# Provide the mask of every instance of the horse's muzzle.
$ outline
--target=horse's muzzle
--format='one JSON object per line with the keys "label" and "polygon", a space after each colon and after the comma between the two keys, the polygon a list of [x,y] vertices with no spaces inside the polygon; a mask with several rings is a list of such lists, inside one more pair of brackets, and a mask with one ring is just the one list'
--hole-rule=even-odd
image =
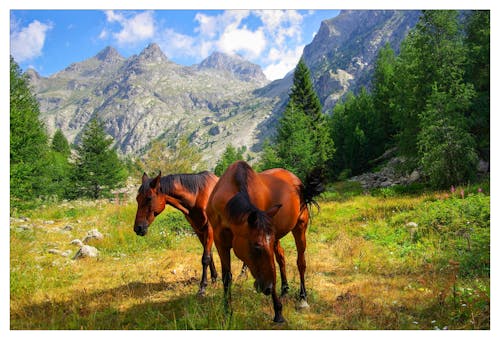
{"label": "horse's muzzle", "polygon": [[134,228],[135,233],[139,236],[144,236],[146,235],[148,230],[148,226],[135,225]]}
{"label": "horse's muzzle", "polygon": [[263,294],[267,296],[271,294],[273,286],[272,283],[265,285],[265,284],[261,282],[256,280],[254,283],[254,286],[256,290],[258,293],[262,292]]}

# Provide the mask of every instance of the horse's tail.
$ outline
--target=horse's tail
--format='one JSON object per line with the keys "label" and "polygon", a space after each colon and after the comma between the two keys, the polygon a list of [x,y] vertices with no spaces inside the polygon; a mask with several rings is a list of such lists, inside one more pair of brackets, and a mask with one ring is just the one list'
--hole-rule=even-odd
{"label": "horse's tail", "polygon": [[325,178],[323,169],[319,168],[315,168],[307,175],[305,181],[301,187],[301,191],[302,205],[304,206],[308,206],[315,205],[319,210],[319,206],[314,198],[324,192],[325,188],[324,182]]}

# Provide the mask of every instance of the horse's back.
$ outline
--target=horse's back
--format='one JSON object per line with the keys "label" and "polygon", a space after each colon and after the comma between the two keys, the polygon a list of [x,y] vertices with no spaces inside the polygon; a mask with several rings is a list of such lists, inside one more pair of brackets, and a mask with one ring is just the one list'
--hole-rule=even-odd
{"label": "horse's back", "polygon": [[273,219],[276,231],[278,237],[281,237],[289,231],[294,228],[298,220],[302,213],[301,196],[301,191],[302,183],[298,177],[289,171],[281,168],[277,168],[264,171],[259,174],[260,177],[267,187],[271,198],[270,206],[278,204],[283,205]]}

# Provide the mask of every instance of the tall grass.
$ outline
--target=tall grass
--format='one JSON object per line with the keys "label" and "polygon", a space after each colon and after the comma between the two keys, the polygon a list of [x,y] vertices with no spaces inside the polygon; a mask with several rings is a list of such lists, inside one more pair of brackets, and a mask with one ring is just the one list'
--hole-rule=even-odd
{"label": "tall grass", "polygon": [[[285,325],[272,324],[273,309],[270,298],[254,292],[252,277],[238,278],[241,262],[233,256],[232,315],[224,313],[221,282],[209,285],[206,297],[196,297],[200,277],[202,247],[180,212],[170,208],[156,218],[147,236],[138,238],[133,231],[136,203],[119,206],[108,202],[81,202],[52,205],[16,214],[28,217],[29,221],[15,221],[11,223],[10,257],[11,329],[436,329],[488,329],[490,325],[489,303],[490,297],[489,260],[490,197],[487,190],[465,189],[463,197],[456,193],[414,190],[410,192],[390,191],[362,192],[355,183],[336,184],[320,201],[320,211],[314,210],[308,236],[306,283],[310,308],[306,310],[296,310],[299,281],[293,236],[287,235],[282,240],[291,292],[284,302]],[[71,260],[77,248],[69,243],[76,238],[83,238],[89,229],[97,229],[104,234],[104,240],[91,242],[100,252],[97,259]],[[50,253],[50,249],[72,252],[68,257]],[[214,248],[214,259],[220,276],[219,258]],[[69,224],[73,230],[63,230]]]}

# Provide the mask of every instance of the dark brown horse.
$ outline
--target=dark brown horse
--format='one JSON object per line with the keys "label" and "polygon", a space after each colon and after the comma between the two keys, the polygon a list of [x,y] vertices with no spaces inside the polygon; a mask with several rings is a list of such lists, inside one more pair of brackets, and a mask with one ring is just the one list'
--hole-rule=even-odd
{"label": "dark brown horse", "polygon": [[257,173],[244,161],[238,161],[230,166],[220,178],[212,192],[206,211],[214,232],[214,241],[220,256],[226,306],[228,306],[231,298],[230,287],[232,279],[230,257],[230,251],[232,247],[234,252],[248,267],[256,280],[254,285],[257,291],[272,296],[275,322],[284,322],[281,302],[276,293],[276,281],[275,256],[280,268],[282,288],[281,295],[287,294],[288,286],[286,276],[284,252],[279,240],[291,230],[294,237],[298,254],[297,264],[300,275],[300,306],[307,307],[305,283],[304,279],[306,264],[304,253],[306,248],[306,231],[309,219],[309,204],[314,203],[313,198],[324,190],[321,181],[317,176],[308,176],[305,186],[293,173],[283,169],[273,169]]}
{"label": "dark brown horse", "polygon": [[217,279],[217,274],[212,255],[213,232],[208,220],[205,210],[212,190],[217,182],[218,177],[210,172],[203,172],[196,174],[175,174],[162,177],[160,173],[156,178],[150,178],[144,173],[142,179],[142,184],[139,189],[137,197],[138,209],[136,215],[134,226],[134,230],[138,236],[145,236],[149,227],[157,215],[164,210],[166,203],[181,211],[194,230],[200,241],[203,247],[202,264],[202,276],[200,284],[199,295],[204,295],[207,284],[207,267],[210,266],[211,277],[213,282]]}

